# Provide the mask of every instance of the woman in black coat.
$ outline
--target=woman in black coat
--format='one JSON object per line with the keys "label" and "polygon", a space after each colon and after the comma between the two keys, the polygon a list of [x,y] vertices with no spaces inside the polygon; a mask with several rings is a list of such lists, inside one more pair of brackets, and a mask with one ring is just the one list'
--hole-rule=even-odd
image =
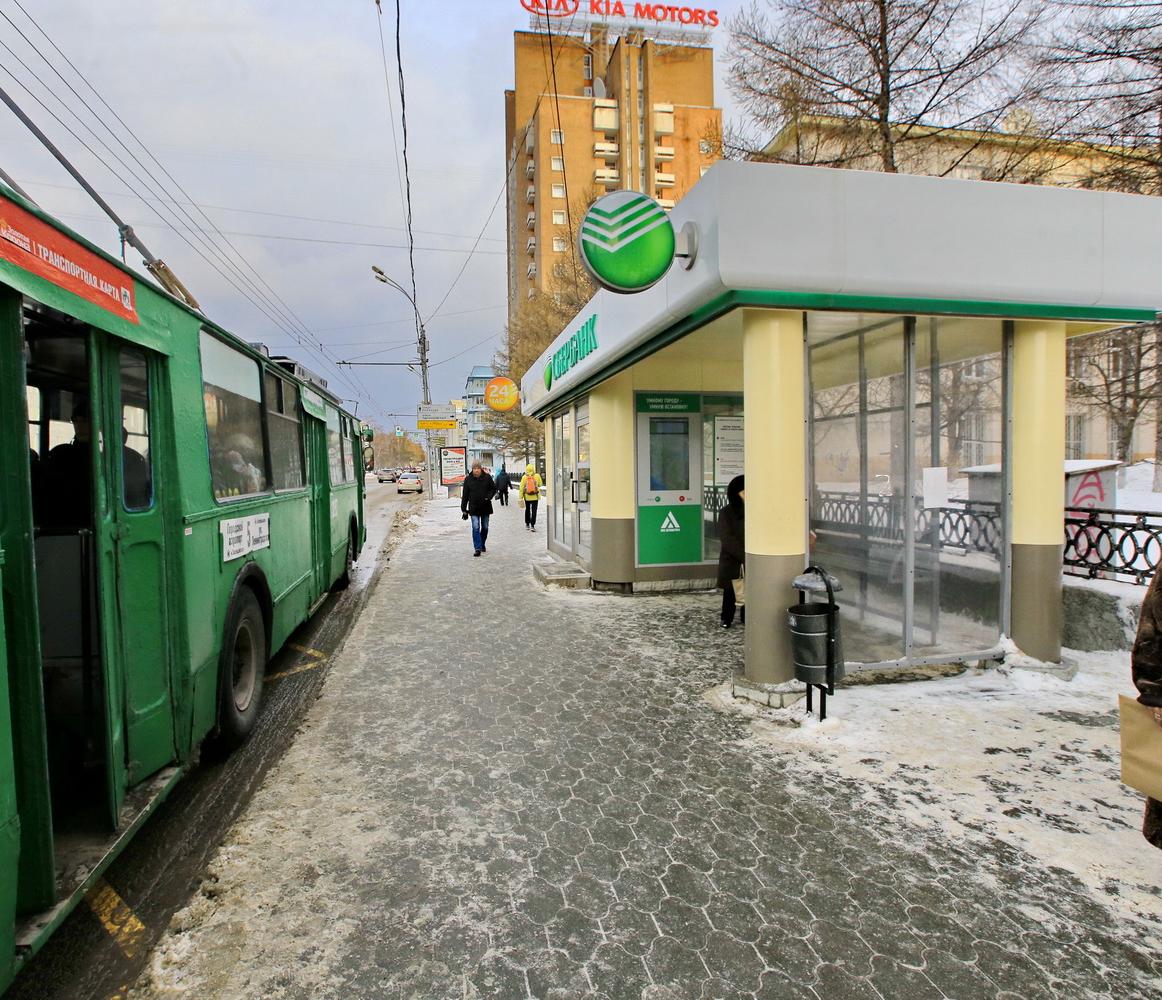
{"label": "woman in black coat", "polygon": [[[745,502],[744,477],[740,475],[732,480],[727,489],[727,504],[720,513],[718,519],[718,530],[721,547],[718,566],[717,585],[723,589],[721,624],[723,628],[729,628],[734,620],[736,601],[732,581],[740,577],[745,560]],[[745,607],[741,617],[745,624]]]}

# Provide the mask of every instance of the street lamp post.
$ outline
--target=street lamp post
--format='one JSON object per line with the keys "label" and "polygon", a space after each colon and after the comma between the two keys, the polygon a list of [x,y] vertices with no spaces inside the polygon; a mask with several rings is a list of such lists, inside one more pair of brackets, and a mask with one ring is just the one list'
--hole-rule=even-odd
{"label": "street lamp post", "polygon": [[[401,285],[389,276],[378,266],[372,265],[374,279],[403,294],[412,306],[417,330],[420,369],[422,386],[422,402],[428,404],[432,403],[430,390],[428,358],[428,342],[426,332],[418,306],[413,296]],[[430,430],[425,430],[425,443],[426,465],[429,493],[431,497],[434,488],[431,434]]]}

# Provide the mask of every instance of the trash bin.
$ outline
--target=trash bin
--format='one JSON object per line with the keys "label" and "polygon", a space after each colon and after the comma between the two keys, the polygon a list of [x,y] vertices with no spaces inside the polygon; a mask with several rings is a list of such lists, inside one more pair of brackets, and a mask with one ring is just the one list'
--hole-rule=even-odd
{"label": "trash bin", "polygon": [[[792,583],[800,592],[800,602],[787,608],[788,626],[791,634],[792,656],[795,678],[807,684],[808,710],[812,710],[812,688],[818,687],[821,693],[820,720],[826,718],[826,695],[834,693],[834,683],[845,675],[838,607],[833,597],[839,583],[821,567],[812,566]],[[827,601],[806,601],[806,591],[826,591]]]}

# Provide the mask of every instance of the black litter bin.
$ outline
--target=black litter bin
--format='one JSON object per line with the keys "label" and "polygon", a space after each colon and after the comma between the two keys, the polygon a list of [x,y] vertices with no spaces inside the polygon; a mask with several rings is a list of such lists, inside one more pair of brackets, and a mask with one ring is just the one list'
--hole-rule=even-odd
{"label": "black litter bin", "polygon": [[[820,720],[826,718],[826,696],[834,693],[834,683],[845,675],[839,618],[839,608],[834,598],[834,580],[821,567],[811,566],[802,577],[796,579],[793,584],[800,589],[800,603],[787,608],[788,625],[791,633],[792,655],[795,677],[807,685],[808,711],[812,710],[812,690],[817,686],[820,690]],[[827,602],[809,602],[804,599],[808,590],[826,590]],[[820,579],[816,580],[810,574],[816,574]]]}

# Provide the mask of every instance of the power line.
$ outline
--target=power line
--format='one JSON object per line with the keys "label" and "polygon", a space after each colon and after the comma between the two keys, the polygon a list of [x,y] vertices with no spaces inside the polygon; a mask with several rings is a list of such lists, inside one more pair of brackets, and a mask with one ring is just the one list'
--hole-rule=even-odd
{"label": "power line", "polygon": [[[242,289],[178,230],[174,230],[189,246],[234,287],[279,326],[288,323],[292,329],[287,330],[303,349],[334,367],[334,359],[329,357],[324,346],[320,342],[317,347],[302,338],[296,330],[296,326],[309,337],[311,332],[273,288],[225,236],[161,163],[121,117],[110,105],[18,0],[14,0],[15,5],[94,95],[134,140],[144,152],[161,170],[219,235],[234,254],[270,293],[266,294],[232,261],[208,239],[200,224],[170,195],[169,200],[192,225],[181,222],[182,227],[187,229],[207,247],[266,303],[282,320],[276,319],[249,294]],[[7,15],[0,12],[4,19],[78,99],[153,182],[164,190],[164,185],[112,129],[104,119],[72,85],[32,40]],[[5,71],[92,155],[116,176],[116,172],[108,164],[16,77],[9,70]],[[70,108],[54,94],[54,98],[141,183],[154,194],[150,185],[113,150]],[[369,391],[357,377],[353,384],[336,368],[336,373],[358,392],[362,391],[374,408]],[[5,44],[0,42],[29,73],[34,72]],[[165,221],[169,221],[138,192],[133,192]],[[164,197],[157,196],[157,200],[168,210],[170,206]]]}
{"label": "power line", "polygon": [[[192,207],[211,210],[334,225],[357,228],[405,232],[402,227],[307,216],[202,203],[188,202]],[[498,237],[474,237],[470,234],[461,234],[421,230],[416,229],[417,235],[432,236],[453,239],[471,240],[491,242],[504,242]],[[33,187],[46,187],[72,191],[71,185],[64,185],[42,180],[25,181]],[[127,194],[125,191],[111,192],[105,191],[100,193],[111,196]],[[453,252],[466,252],[463,250],[456,250]]]}

